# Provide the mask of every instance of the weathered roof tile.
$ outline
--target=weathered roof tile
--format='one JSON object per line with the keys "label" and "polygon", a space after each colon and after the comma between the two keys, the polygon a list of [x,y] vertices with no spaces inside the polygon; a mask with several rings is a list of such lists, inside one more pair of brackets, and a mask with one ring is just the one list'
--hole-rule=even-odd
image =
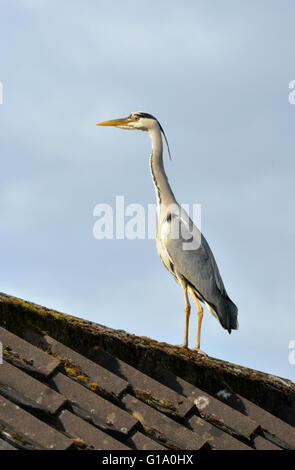
{"label": "weathered roof tile", "polygon": [[52,378],[52,382],[58,391],[69,400],[75,412],[84,418],[90,421],[102,429],[111,432],[118,433],[125,436],[136,426],[137,420],[119,407],[99,396],[74,380],[71,379],[59,372],[55,377]]}
{"label": "weathered roof tile", "polygon": [[0,423],[18,435],[21,442],[27,442],[31,444],[32,448],[52,450],[66,450],[72,448],[72,441],[54,429],[10,401],[0,396]]}
{"label": "weathered roof tile", "polygon": [[211,447],[217,450],[253,450],[249,446],[240,441],[218,428],[205,421],[201,418],[197,416],[192,416],[188,422],[189,424],[195,432],[202,435],[207,440]]}
{"label": "weathered roof tile", "polygon": [[295,449],[295,429],[291,426],[250,401],[240,395],[235,393],[230,390],[223,390],[217,394],[227,403],[235,408],[240,410],[244,415],[255,418],[255,420],[261,427],[261,428],[281,441],[287,444],[291,449]]}
{"label": "weathered roof tile", "polygon": [[268,440],[260,436],[256,436],[253,440],[253,444],[255,449],[258,450],[282,450],[281,448]]}
{"label": "weathered roof tile", "polygon": [[165,450],[166,448],[158,443],[152,439],[148,437],[139,431],[137,431],[130,439],[134,446],[136,450]]}
{"label": "weathered roof tile", "polygon": [[243,437],[248,438],[256,431],[257,431],[259,426],[256,422],[223,403],[210,395],[200,390],[194,397],[193,401],[202,417],[214,424],[223,428],[227,428],[235,434]]}
{"label": "weathered roof tile", "polygon": [[[295,385],[291,382],[209,357],[205,358],[188,350],[184,351],[166,344],[128,334],[41,307],[0,293],[0,340],[4,345],[4,362],[0,367],[0,450],[9,447],[20,449],[89,449],[122,450],[126,449],[153,450],[169,449],[196,450],[203,448],[237,450],[273,450],[295,448],[294,412],[295,408]],[[222,389],[229,386],[232,390]]]}
{"label": "weathered roof tile", "polygon": [[10,444],[0,438],[0,451],[3,450],[15,450],[17,449]]}
{"label": "weathered roof tile", "polygon": [[152,435],[169,446],[181,449],[185,449],[198,450],[205,446],[207,440],[201,435],[195,433],[163,414],[140,401],[136,398],[127,394],[122,400],[127,410],[131,412],[133,416],[137,418],[141,423],[144,429],[148,431]]}
{"label": "weathered roof tile", "polygon": [[71,375],[78,376],[87,383],[94,387],[97,385],[97,387],[102,393],[105,392],[106,394],[113,395],[118,398],[128,387],[128,382],[122,379],[105,368],[88,359],[75,351],[52,338],[47,335],[39,336],[39,343],[42,348],[54,353],[64,364],[67,372]]}
{"label": "weathered roof tile", "polygon": [[192,410],[194,405],[182,395],[142,372],[123,361],[113,356],[100,348],[98,348],[95,353],[95,360],[105,367],[127,380],[132,388],[134,393],[139,399],[148,403],[162,411],[168,414],[184,417]]}
{"label": "weathered roof tile", "polygon": [[63,428],[66,433],[74,439],[80,440],[82,445],[84,444],[88,447],[92,448],[96,450],[127,450],[130,448],[128,446],[117,440],[100,430],[90,424],[84,420],[76,416],[67,410],[63,410],[60,414],[59,421]]}
{"label": "weathered roof tile", "polygon": [[66,403],[66,399],[46,385],[13,366],[5,361],[3,363],[0,367],[0,393],[7,398],[16,403],[33,409],[42,411],[50,414],[54,414]]}
{"label": "weathered roof tile", "polygon": [[183,379],[158,366],[155,375],[159,380],[164,381],[172,388],[178,390],[192,402],[195,404],[201,416],[215,425],[227,428],[235,434],[248,438],[257,430],[258,425],[254,420],[250,419],[211,395],[184,380]]}
{"label": "weathered roof tile", "polygon": [[4,352],[4,357],[5,357],[19,367],[33,373],[46,377],[48,377],[59,367],[60,363],[57,359],[47,354],[38,348],[25,341],[4,328],[0,327],[0,340],[3,346]]}

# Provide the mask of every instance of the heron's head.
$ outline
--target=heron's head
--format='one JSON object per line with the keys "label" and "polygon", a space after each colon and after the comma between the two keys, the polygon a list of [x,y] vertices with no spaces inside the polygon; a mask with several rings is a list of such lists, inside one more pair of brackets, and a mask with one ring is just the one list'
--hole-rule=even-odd
{"label": "heron's head", "polygon": [[145,131],[152,131],[158,129],[164,136],[168,149],[169,156],[171,160],[169,145],[163,129],[161,125],[157,119],[152,115],[141,111],[137,111],[132,113],[128,116],[129,117],[100,122],[96,124],[99,126],[112,126],[124,129],[135,129]]}
{"label": "heron's head", "polygon": [[159,123],[155,117],[150,114],[138,111],[130,114],[128,117],[101,122],[96,125],[103,126],[113,126],[124,129],[135,129],[144,131],[148,131],[157,126],[161,127]]}

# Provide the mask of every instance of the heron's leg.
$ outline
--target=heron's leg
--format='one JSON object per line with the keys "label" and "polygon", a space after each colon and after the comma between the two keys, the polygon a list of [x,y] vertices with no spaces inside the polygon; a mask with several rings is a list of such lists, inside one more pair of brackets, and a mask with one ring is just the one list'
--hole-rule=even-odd
{"label": "heron's leg", "polygon": [[188,346],[188,339],[189,323],[191,308],[191,307],[188,296],[187,289],[186,287],[184,291],[185,301],[185,305],[184,309],[185,317],[184,339],[183,347],[187,348]]}
{"label": "heron's leg", "polygon": [[196,340],[196,344],[193,350],[199,352],[200,354],[207,355],[207,354],[200,349],[201,326],[202,325],[203,313],[203,308],[200,303],[195,293],[195,292],[190,289],[190,292],[192,296],[196,306],[197,312],[197,327]]}
{"label": "heron's leg", "polygon": [[184,311],[185,315],[184,337],[184,341],[183,344],[179,345],[179,347],[187,348],[188,346],[188,339],[189,323],[191,308],[190,302],[189,301],[187,288],[187,284],[183,282],[179,283],[183,289],[184,293],[185,303]]}

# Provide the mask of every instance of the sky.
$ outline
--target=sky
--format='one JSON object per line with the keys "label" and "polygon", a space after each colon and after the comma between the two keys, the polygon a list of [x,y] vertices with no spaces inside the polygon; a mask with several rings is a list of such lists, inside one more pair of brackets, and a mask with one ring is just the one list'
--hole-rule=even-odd
{"label": "sky", "polygon": [[[183,293],[158,258],[154,240],[97,240],[93,234],[95,205],[103,203],[115,207],[116,195],[124,196],[125,204],[138,203],[145,208],[156,201],[149,169],[150,139],[146,133],[94,126],[97,121],[126,116],[136,109],[151,113],[159,119],[168,138],[172,156],[171,163],[165,150],[165,168],[178,203],[201,204],[203,232],[212,249],[228,292],[239,308],[239,330],[229,335],[206,309],[202,329],[201,348],[211,356],[294,380],[295,366],[290,345],[295,338],[294,249],[294,135],[295,107],[289,100],[289,83],[295,79],[294,19],[295,7],[293,0],[250,0],[246,2],[210,0],[113,1],[89,0],[11,0],[0,4],[0,81],[3,87],[3,102],[0,106],[1,167],[0,178],[0,291],[105,325],[172,344],[180,344],[183,339],[184,317]],[[195,343],[196,315],[192,309],[189,339],[191,348]]]}

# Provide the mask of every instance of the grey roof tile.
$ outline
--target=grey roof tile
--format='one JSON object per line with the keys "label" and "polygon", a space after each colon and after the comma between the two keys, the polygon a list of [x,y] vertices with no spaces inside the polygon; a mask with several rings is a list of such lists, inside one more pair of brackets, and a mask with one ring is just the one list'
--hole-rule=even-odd
{"label": "grey roof tile", "polygon": [[127,380],[132,388],[135,395],[141,400],[146,402],[164,412],[168,414],[184,417],[193,409],[194,405],[182,395],[180,394],[144,373],[121,360],[113,356],[100,348],[98,348],[95,353],[95,360],[105,367]]}
{"label": "grey roof tile", "polygon": [[12,445],[0,438],[0,451],[3,450],[16,450],[16,448],[12,446]]}
{"label": "grey roof tile", "polygon": [[249,441],[249,446],[244,443],[233,437],[229,434],[216,427],[205,421],[201,418],[197,416],[192,416],[188,421],[189,424],[195,432],[203,436],[207,441],[211,447],[217,450],[252,450]]}
{"label": "grey roof tile", "polygon": [[42,383],[3,360],[3,363],[0,367],[0,393],[7,398],[16,403],[37,410],[51,414],[55,414],[61,407],[65,405],[66,401],[64,397],[53,390],[48,386]]}
{"label": "grey roof tile", "polygon": [[132,429],[136,426],[137,420],[129,414],[117,406],[98,395],[77,382],[60,373],[58,373],[52,380],[52,382],[60,394],[64,395],[70,402],[75,412],[84,418],[90,421],[97,426],[104,430],[120,434],[124,437],[129,434]]}
{"label": "grey roof tile", "polygon": [[268,440],[260,436],[256,436],[253,440],[254,448],[257,450],[281,450],[283,449]]}
{"label": "grey roof tile", "polygon": [[201,416],[215,425],[227,428],[235,434],[248,438],[257,430],[258,425],[254,420],[250,419],[211,395],[191,384],[181,378],[162,368],[158,367],[155,375],[159,380],[164,381],[172,388],[177,390],[187,397],[191,402],[195,404]]}
{"label": "grey roof tile", "polygon": [[273,435],[292,449],[295,449],[295,428],[250,401],[240,395],[228,390],[223,390],[217,394],[227,403],[235,408],[240,410],[244,415],[255,418],[255,421],[260,425],[262,429]]}
{"label": "grey roof tile", "polygon": [[87,383],[91,384],[92,387],[97,388],[103,393],[113,395],[118,398],[128,387],[128,382],[122,379],[105,368],[88,359],[75,351],[52,338],[47,335],[42,335],[39,340],[39,344],[44,348],[52,352],[63,362],[68,373],[80,377]]}
{"label": "grey roof tile", "polygon": [[4,357],[5,357],[19,367],[28,371],[48,378],[60,365],[60,361],[20,338],[4,328],[0,327],[0,340],[2,343],[4,351]]}
{"label": "grey roof tile", "polygon": [[257,423],[251,419],[247,417],[208,394],[200,390],[199,390],[193,400],[201,416],[216,425],[227,428],[237,435],[249,438],[259,427]]}
{"label": "grey roof tile", "polygon": [[[294,433],[295,385],[291,382],[209,357],[204,358],[190,351],[180,350],[169,345],[108,328],[89,321],[62,314],[0,293],[0,339],[4,344],[4,364],[0,365],[0,449],[11,446],[18,449],[91,449],[118,450],[129,449],[150,450],[173,449],[190,450],[203,448],[237,450],[273,450],[294,448]],[[228,383],[234,391],[222,390]]]}
{"label": "grey roof tile", "polygon": [[122,400],[127,410],[131,412],[133,416],[139,420],[144,429],[161,441],[169,446],[175,446],[175,448],[183,449],[198,450],[204,447],[208,440],[201,435],[200,435],[190,430],[142,402],[136,398],[127,394]]}
{"label": "grey roof tile", "polygon": [[70,436],[74,439],[80,440],[87,446],[96,450],[127,450],[130,448],[128,446],[110,436],[99,429],[98,429],[84,420],[76,416],[67,410],[63,410],[59,416],[59,421],[62,426],[64,431]]}
{"label": "grey roof tile", "polygon": [[286,443],[291,449],[295,450],[295,428],[286,423],[275,416],[264,410],[240,395],[237,394],[237,396],[241,401],[244,405],[246,414],[251,417],[255,417],[256,422],[260,424],[261,427],[269,433],[275,436],[284,443]]}
{"label": "grey roof tile", "polygon": [[159,444],[159,443],[148,437],[139,431],[137,431],[130,439],[134,446],[136,450],[156,450],[154,451],[162,450],[166,450],[166,447],[163,446]]}
{"label": "grey roof tile", "polygon": [[0,424],[1,424],[18,435],[21,442],[27,442],[31,444],[33,448],[39,449],[56,450],[66,450],[72,448],[72,441],[62,434],[42,421],[33,416],[18,406],[6,399],[0,396]]}

